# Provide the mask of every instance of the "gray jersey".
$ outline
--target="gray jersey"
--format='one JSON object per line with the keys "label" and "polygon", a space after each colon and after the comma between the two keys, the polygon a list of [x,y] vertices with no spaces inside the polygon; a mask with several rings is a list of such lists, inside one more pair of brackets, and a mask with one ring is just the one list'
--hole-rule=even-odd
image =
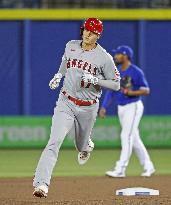
{"label": "gray jersey", "polygon": [[84,83],[81,78],[84,72],[90,72],[92,75],[101,79],[111,80],[115,78],[115,73],[117,69],[114,63],[112,56],[108,53],[98,44],[97,44],[96,48],[93,49],[89,51],[86,51],[81,48],[81,40],[71,40],[73,41],[69,41],[66,45],[65,52],[63,56],[61,66],[60,64],[59,72],[66,76],[65,77],[63,85],[63,90],[65,90],[73,97],[85,100],[93,99],[98,98],[101,96],[101,87],[99,90],[98,86],[94,86],[93,84],[88,83]]}

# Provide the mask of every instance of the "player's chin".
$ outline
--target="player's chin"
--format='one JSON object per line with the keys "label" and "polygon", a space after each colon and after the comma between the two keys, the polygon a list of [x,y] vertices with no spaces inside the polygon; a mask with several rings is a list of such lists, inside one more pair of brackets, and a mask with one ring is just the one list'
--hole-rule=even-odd
{"label": "player's chin", "polygon": [[91,41],[89,39],[85,38],[83,40],[85,44],[91,44]]}
{"label": "player's chin", "polygon": [[121,65],[123,63],[119,61],[117,61],[115,59],[115,64],[117,65]]}

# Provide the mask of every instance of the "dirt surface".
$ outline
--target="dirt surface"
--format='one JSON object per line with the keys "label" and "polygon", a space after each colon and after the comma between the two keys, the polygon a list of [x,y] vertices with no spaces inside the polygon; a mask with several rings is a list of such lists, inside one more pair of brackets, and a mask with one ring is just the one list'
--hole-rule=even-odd
{"label": "dirt surface", "polygon": [[[32,196],[33,189],[32,186],[32,178],[17,178],[19,179],[8,178],[0,179],[0,205],[37,205],[41,204],[46,205],[107,205],[165,205],[171,205],[171,176],[154,176],[150,178],[134,177],[129,177],[122,179],[117,179],[105,177],[57,177],[52,179],[51,185],[49,191],[48,197],[46,199],[42,198],[43,199],[36,198]],[[114,192],[118,189],[130,187],[146,187],[160,190],[160,196],[132,196],[128,197],[124,196],[116,196]]]}

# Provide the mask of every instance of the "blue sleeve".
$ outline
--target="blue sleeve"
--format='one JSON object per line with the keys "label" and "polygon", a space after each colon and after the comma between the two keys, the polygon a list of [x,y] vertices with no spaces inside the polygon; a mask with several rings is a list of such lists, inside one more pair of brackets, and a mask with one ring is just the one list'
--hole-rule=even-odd
{"label": "blue sleeve", "polygon": [[137,73],[137,84],[139,88],[144,87],[150,88],[149,87],[149,86],[144,74],[142,70],[139,70]]}
{"label": "blue sleeve", "polygon": [[114,95],[114,92],[110,90],[107,90],[104,97],[101,107],[102,107],[106,109],[109,105]]}

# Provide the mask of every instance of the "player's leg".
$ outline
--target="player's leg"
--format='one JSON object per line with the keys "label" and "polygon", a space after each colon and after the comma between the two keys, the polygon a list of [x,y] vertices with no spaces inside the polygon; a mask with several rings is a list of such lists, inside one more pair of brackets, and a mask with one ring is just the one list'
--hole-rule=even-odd
{"label": "player's leg", "polygon": [[[52,118],[52,122],[50,138],[48,143],[41,155],[40,159],[37,166],[33,183],[33,186],[37,188],[37,187],[44,186],[47,193],[48,187],[50,183],[51,175],[57,159],[59,150],[66,135],[69,131],[73,125],[74,121],[74,117],[72,112],[70,108],[67,104],[67,102],[60,98],[58,101],[57,105],[54,110],[54,114]],[[38,190],[37,193],[39,194]]]}
{"label": "player's leg", "polygon": [[130,157],[132,153],[132,149],[133,141],[132,137],[133,127],[135,122],[135,118],[134,118],[136,110],[134,107],[135,106],[123,106],[125,107],[120,107],[118,111],[118,114],[121,126],[121,147],[120,159],[116,162],[115,171],[116,169],[116,176],[118,173],[118,176],[125,176],[125,172],[126,168],[128,165]]}
{"label": "player's leg", "polygon": [[141,165],[142,165],[144,169],[144,174],[143,172],[142,176],[147,176],[147,177],[152,175],[155,171],[154,166],[147,151],[147,150],[144,145],[141,139],[139,134],[139,130],[137,129],[134,134],[135,134],[134,138],[133,149],[139,160]]}
{"label": "player's leg", "polygon": [[75,121],[75,141],[76,147],[79,152],[78,156],[78,160],[79,164],[85,164],[89,158],[90,157],[90,153],[93,149],[94,148],[94,144],[91,139],[91,135],[92,129],[94,125],[97,115],[98,108],[99,104],[98,103],[91,106],[84,107],[80,107],[79,113],[76,118]]}
{"label": "player's leg", "polygon": [[107,175],[115,177],[124,177],[126,168],[127,167],[132,153],[134,136],[133,134],[138,125],[142,115],[140,111],[141,109],[138,105],[138,103],[132,103],[127,105],[118,107],[118,114],[122,130],[121,131],[121,150],[120,159],[117,161],[113,172],[109,171],[110,172],[106,172]]}

